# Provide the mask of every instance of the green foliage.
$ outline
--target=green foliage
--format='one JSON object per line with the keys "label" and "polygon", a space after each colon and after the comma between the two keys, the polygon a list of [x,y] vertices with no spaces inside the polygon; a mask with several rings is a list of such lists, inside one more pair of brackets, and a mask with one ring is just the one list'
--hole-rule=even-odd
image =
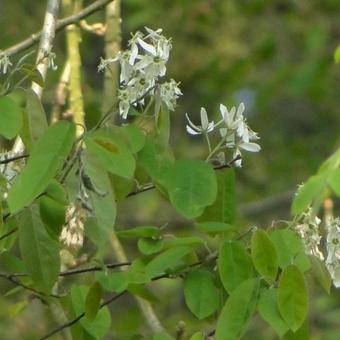
{"label": "green foliage", "polygon": [[297,331],[301,326],[305,320],[307,314],[308,304],[307,287],[303,276],[301,272],[297,266],[293,265],[289,265],[284,269],[279,282],[278,291],[278,305],[280,313],[282,317],[286,323],[293,332]]}
{"label": "green foliage", "polygon": [[218,291],[214,283],[213,278],[210,272],[206,271],[195,271],[188,274],[185,278],[183,284],[185,300],[188,307],[191,311],[198,319],[202,319],[207,317],[214,313],[217,309],[219,305],[220,300],[220,296]]}
{"label": "green foliage", "polygon": [[20,107],[11,97],[7,96],[0,96],[0,135],[4,136],[5,138],[10,139],[14,138],[19,132],[21,128],[22,124],[22,111]]}
{"label": "green foliage", "polygon": [[25,209],[20,217],[19,236],[19,241],[20,251],[25,267],[26,271],[33,281],[38,290],[42,291],[44,293],[49,294],[59,275],[60,266],[59,249],[59,245],[47,232],[40,218],[38,209],[35,205],[34,207]]}
{"label": "green foliage", "polygon": [[254,272],[251,258],[242,242],[238,241],[225,241],[220,250],[218,260],[218,268],[220,277],[224,287],[226,291],[230,294],[244,281],[248,280],[254,276]]}
{"label": "green foliage", "polygon": [[277,274],[278,268],[278,258],[276,250],[274,245],[265,231],[258,229],[253,233],[251,244],[251,254],[254,265],[259,274],[265,278],[272,280],[275,280]]}
{"label": "green foliage", "polygon": [[205,207],[214,203],[217,193],[217,184],[215,174],[211,167],[206,162],[195,160],[178,160],[173,165],[168,167],[162,177],[161,181],[168,191],[171,202],[176,209],[187,218],[190,219],[200,216],[202,214]]}
{"label": "green foliage", "polygon": [[231,294],[224,306],[221,312],[217,323],[216,332],[216,340],[226,340],[239,339],[245,331],[248,322],[255,310],[258,298],[259,290],[259,281],[256,279],[249,279],[240,284]]}
{"label": "green foliage", "polygon": [[17,176],[8,195],[8,204],[12,214],[17,212],[32,202],[38,195],[42,194],[50,182],[56,175],[62,166],[68,156],[73,144],[75,131],[75,125],[62,121],[53,125],[40,137],[31,153],[28,163],[19,176]]}

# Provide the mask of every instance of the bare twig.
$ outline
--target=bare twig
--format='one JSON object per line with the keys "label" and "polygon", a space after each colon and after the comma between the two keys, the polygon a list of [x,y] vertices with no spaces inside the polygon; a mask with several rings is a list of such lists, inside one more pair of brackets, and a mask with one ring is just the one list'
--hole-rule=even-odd
{"label": "bare twig", "polygon": [[[57,33],[63,29],[67,26],[72,24],[76,24],[82,19],[92,14],[100,9],[105,6],[113,0],[100,0],[96,1],[79,12],[66,18],[59,20],[56,25],[55,30]],[[2,51],[2,52],[8,56],[12,56],[20,52],[29,48],[38,43],[42,34],[42,30],[33,34],[29,37],[18,43]]]}

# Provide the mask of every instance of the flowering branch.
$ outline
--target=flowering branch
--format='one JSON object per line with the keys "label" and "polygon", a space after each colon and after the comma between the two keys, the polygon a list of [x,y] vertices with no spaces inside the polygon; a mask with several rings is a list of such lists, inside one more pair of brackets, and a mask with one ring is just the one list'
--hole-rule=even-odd
{"label": "flowering branch", "polygon": [[[59,20],[56,24],[55,30],[57,33],[69,25],[73,24],[77,24],[80,20],[85,18],[105,6],[114,0],[98,0],[93,3],[77,13],[68,17]],[[42,31],[38,31],[22,41],[2,51],[2,53],[8,56],[12,56],[21,52],[29,48],[39,42],[41,36],[43,32]]]}

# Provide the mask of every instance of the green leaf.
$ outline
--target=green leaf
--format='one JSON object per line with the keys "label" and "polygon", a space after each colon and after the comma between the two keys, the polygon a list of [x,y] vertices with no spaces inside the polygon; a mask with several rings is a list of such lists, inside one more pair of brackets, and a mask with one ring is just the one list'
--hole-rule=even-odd
{"label": "green leaf", "polygon": [[226,223],[210,221],[209,222],[205,222],[197,223],[196,225],[197,229],[203,232],[208,233],[213,233],[211,234],[220,233],[233,231],[236,229],[231,225]]}
{"label": "green leaf", "polygon": [[219,293],[216,287],[215,287],[212,275],[207,271],[200,270],[192,272],[187,275],[184,280],[184,295],[186,304],[192,313],[199,319],[203,319],[209,316],[214,313],[217,309],[219,305]]}
{"label": "green leaf", "polygon": [[169,111],[165,105],[161,105],[161,109],[158,116],[156,130],[155,142],[160,150],[163,151],[167,149],[169,144],[170,132],[170,116]]}
{"label": "green leaf", "polygon": [[245,330],[248,322],[255,310],[258,297],[259,287],[259,281],[256,279],[249,279],[241,284],[232,292],[224,306],[217,321],[216,334],[216,340],[235,340],[241,337]]}
{"label": "green leaf", "polygon": [[129,284],[128,289],[129,293],[130,293],[152,303],[154,303],[159,302],[159,301],[155,295],[143,284]]}
{"label": "green leaf", "polygon": [[[80,324],[90,335],[96,339],[103,339],[108,332],[110,328],[111,322],[111,318],[110,313],[107,307],[102,307],[98,312],[94,319],[92,321],[85,317],[80,319]],[[81,314],[85,311],[85,303],[89,288],[87,286],[79,285],[72,285],[71,292],[71,297],[72,305],[75,315],[77,316]]]}
{"label": "green leaf", "polygon": [[159,181],[163,177],[164,173],[170,164],[170,161],[163,156],[163,153],[158,152],[153,140],[149,137],[147,138],[144,146],[142,150],[138,154],[138,160],[140,164],[147,174],[155,181]]}
{"label": "green leaf", "polygon": [[202,332],[197,332],[195,333],[191,336],[189,340],[205,340],[205,334]]}
{"label": "green leaf", "polygon": [[270,279],[275,280],[278,269],[278,256],[275,247],[273,243],[265,231],[258,228],[252,235],[251,244],[251,254],[254,265],[259,274],[266,278]]}
{"label": "green leaf", "polygon": [[128,144],[132,153],[136,153],[141,150],[144,146],[146,138],[142,130],[134,124],[129,124],[120,128],[124,131],[124,132],[127,138]]}
{"label": "green leaf", "polygon": [[316,197],[322,196],[326,183],[324,175],[317,175],[309,178],[306,183],[302,185],[294,198],[292,205],[292,214],[300,214],[306,210],[312,203]]}
{"label": "green leaf", "polygon": [[[97,247],[101,254],[105,251],[105,246],[108,242],[111,234],[114,230],[114,226],[116,218],[116,205],[114,193],[107,172],[98,167],[91,155],[86,154],[82,159],[85,173],[87,174],[98,192],[88,191],[94,211],[94,218],[87,221],[85,228],[86,234]],[[97,192],[103,193],[101,195]]]}
{"label": "green leaf", "polygon": [[98,312],[100,307],[100,303],[102,296],[102,289],[101,285],[97,282],[95,282],[95,283],[91,285],[88,292],[86,296],[85,305],[85,315],[88,320],[93,321],[95,318]]}
{"label": "green leaf", "polygon": [[164,244],[164,240],[162,239],[143,238],[138,241],[138,248],[141,253],[146,255],[150,255],[161,251],[163,248]]}
{"label": "green leaf", "polygon": [[339,63],[340,61],[340,45],[338,46],[337,46],[336,50],[335,48],[334,57],[335,63]]}
{"label": "green leaf", "polygon": [[30,155],[27,165],[20,174],[14,181],[13,185],[8,195],[8,204],[12,214],[16,213],[24,207],[30,204],[37,196],[43,192],[54,177],[65,161],[71,150],[74,139],[75,129],[75,125],[65,121],[61,121],[49,127],[47,131],[41,136],[35,145]]}
{"label": "green leaf", "polygon": [[205,162],[197,160],[179,160],[174,163],[174,165],[168,167],[163,176],[161,182],[165,186],[168,191],[171,202],[176,209],[187,218],[190,219],[197,217],[202,214],[205,207],[212,204],[215,201],[217,192],[217,186],[216,177],[214,172],[210,165]]}
{"label": "green leaf", "polygon": [[306,317],[308,308],[308,300],[306,284],[303,276],[297,266],[293,265],[290,265],[284,269],[281,275],[278,287],[278,305],[280,313],[284,320],[291,330],[295,332],[300,328],[304,321]]}
{"label": "green leaf", "polygon": [[0,96],[0,135],[8,139],[14,138],[19,132],[21,128],[22,124],[22,111],[20,107],[11,97],[7,96]]}
{"label": "green leaf", "polygon": [[150,337],[150,340],[174,340],[174,338],[167,333],[165,332],[160,332],[155,334]]}
{"label": "green leaf", "polygon": [[31,81],[37,83],[40,87],[44,87],[44,80],[40,72],[36,67],[35,65],[27,64],[23,64],[21,68],[21,69]]}
{"label": "green leaf", "polygon": [[124,230],[116,231],[116,235],[121,238],[131,238],[150,237],[154,237],[158,235],[160,231],[161,230],[157,227],[153,226],[141,226],[133,228]]}
{"label": "green leaf", "polygon": [[158,255],[147,264],[146,269],[146,273],[150,279],[163,273],[167,270],[177,265],[180,260],[186,255],[192,251],[192,247],[178,247],[174,248],[171,248]]}
{"label": "green leaf", "polygon": [[270,237],[275,246],[278,257],[278,262],[279,266],[283,269],[295,261],[296,257],[299,253],[304,253],[304,247],[300,238],[294,231],[287,229],[277,229],[270,233]]}
{"label": "green leaf", "polygon": [[96,279],[101,285],[105,290],[112,292],[120,293],[127,289],[127,288],[129,284],[129,276],[128,272],[124,271],[118,272],[120,271],[116,272],[112,272],[110,273],[100,272],[96,273]]}
{"label": "green leaf", "polygon": [[66,197],[64,189],[57,181],[53,180],[46,189],[46,195],[41,197],[39,202],[40,214],[42,220],[51,236],[58,238],[61,232],[62,227],[65,222],[66,204]]}
{"label": "green leaf", "polygon": [[330,294],[330,291],[332,282],[330,274],[324,262],[319,259],[318,257],[310,255],[309,257],[311,262],[312,271],[312,275],[328,294]]}
{"label": "green leaf", "polygon": [[236,213],[235,184],[235,174],[234,169],[224,169],[216,172],[217,183],[218,187],[217,196],[215,202],[211,205],[205,208],[204,213],[199,217],[199,221],[213,221],[222,222],[230,224],[234,224],[235,220]]}
{"label": "green leaf", "polygon": [[195,247],[201,245],[205,243],[205,240],[199,237],[195,236],[190,236],[192,237],[174,237],[170,238],[165,241],[165,246],[169,248],[171,247],[186,246],[190,246]]}
{"label": "green leaf", "polygon": [[48,126],[46,114],[42,105],[41,101],[35,92],[31,89],[25,90],[26,100],[26,109],[24,110],[23,121],[23,126],[21,130],[20,135],[27,149],[31,150],[34,144],[43,134],[47,130]]}
{"label": "green leaf", "polygon": [[135,160],[128,145],[120,138],[119,134],[114,134],[110,129],[103,129],[92,133],[88,133],[85,137],[85,142],[88,150],[87,150],[90,155],[101,167],[107,171],[125,178],[132,178],[135,170]]}
{"label": "green leaf", "polygon": [[33,207],[30,209],[26,209],[22,214],[20,219],[19,234],[19,243],[21,255],[27,272],[34,282],[38,289],[47,294],[49,294],[58,277],[60,268],[59,245],[56,241],[49,236],[40,218],[37,207]]}
{"label": "green leaf", "polygon": [[290,329],[283,320],[280,314],[278,309],[277,294],[277,289],[272,288],[270,289],[263,289],[260,294],[260,298],[258,304],[258,309],[261,316],[269,325],[273,328],[280,338]]}
{"label": "green leaf", "polygon": [[242,242],[238,241],[225,241],[220,251],[218,259],[218,268],[220,277],[223,285],[225,289],[229,294],[244,281],[253,277],[254,273],[251,258]]}
{"label": "green leaf", "polygon": [[333,170],[329,178],[329,184],[332,189],[339,198],[340,196],[340,168]]}

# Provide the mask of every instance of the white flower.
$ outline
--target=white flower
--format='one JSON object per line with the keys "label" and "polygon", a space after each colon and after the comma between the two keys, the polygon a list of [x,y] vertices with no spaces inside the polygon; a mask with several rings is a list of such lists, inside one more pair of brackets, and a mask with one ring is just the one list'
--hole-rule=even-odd
{"label": "white flower", "polygon": [[169,109],[169,110],[173,111],[175,108],[177,99],[183,94],[178,86],[178,83],[174,82],[176,81],[172,79],[168,82],[164,83],[160,85],[160,96],[162,101],[166,104]]}
{"label": "white flower", "polygon": [[307,212],[302,215],[302,220],[300,224],[296,225],[296,229],[302,240],[304,244],[305,250],[306,253],[312,255],[319,257],[322,261],[325,258],[319,248],[320,243],[321,239],[319,228],[321,221],[316,215],[315,217],[311,208],[309,208]]}
{"label": "white flower", "polygon": [[58,66],[55,64],[56,54],[53,52],[49,52],[47,55],[47,67],[52,69],[53,71],[57,70]]}
{"label": "white flower", "polygon": [[6,54],[2,54],[2,56],[0,52],[0,73],[2,69],[2,73],[5,74],[6,74],[9,68],[13,65],[9,59],[9,58]]}
{"label": "white flower", "polygon": [[242,115],[245,109],[245,107],[243,103],[241,103],[238,108],[237,111],[235,106],[230,109],[230,112],[225,105],[221,104],[220,105],[220,112],[222,116],[222,118],[227,128],[233,130],[238,129],[239,125],[243,119]]}
{"label": "white flower", "polygon": [[211,122],[208,121],[208,118],[206,110],[203,106],[200,112],[201,122],[201,126],[196,125],[192,123],[187,114],[186,115],[189,125],[186,125],[186,129],[188,133],[194,135],[211,132],[214,128],[215,127],[215,123],[213,121]]}

